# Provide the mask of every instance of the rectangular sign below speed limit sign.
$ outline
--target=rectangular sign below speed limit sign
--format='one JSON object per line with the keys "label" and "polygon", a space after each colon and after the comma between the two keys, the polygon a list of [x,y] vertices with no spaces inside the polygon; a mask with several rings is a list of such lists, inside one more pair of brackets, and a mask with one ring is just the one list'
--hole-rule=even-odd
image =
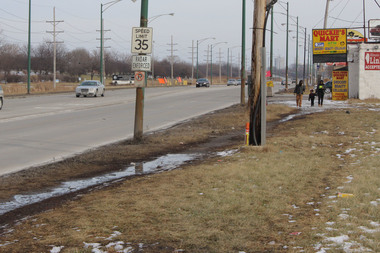
{"label": "rectangular sign below speed limit sign", "polygon": [[152,54],[152,50],[153,28],[147,27],[133,27],[132,30],[132,47],[131,52],[133,53]]}

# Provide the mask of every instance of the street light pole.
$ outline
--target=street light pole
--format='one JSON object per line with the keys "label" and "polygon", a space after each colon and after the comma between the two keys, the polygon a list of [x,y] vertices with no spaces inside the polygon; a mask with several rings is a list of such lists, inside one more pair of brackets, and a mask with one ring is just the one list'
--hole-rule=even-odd
{"label": "street light pole", "polygon": [[296,26],[297,24],[296,39],[296,68],[295,72],[296,76],[296,84],[298,84],[298,47],[299,41],[298,43],[299,37],[299,30],[298,15],[297,17],[297,21]]}
{"label": "street light pole", "polygon": [[303,71],[303,80],[305,84],[306,82],[305,78],[306,76],[306,47],[307,43],[306,41],[307,33],[307,29],[305,26],[304,30],[305,32],[304,37],[305,35],[304,42],[304,56]]}
{"label": "street light pole", "polygon": [[287,2],[287,15],[286,32],[286,73],[285,82],[286,80],[285,86],[286,91],[288,91],[288,48],[289,32],[289,2]]}
{"label": "street light pole", "polygon": [[[105,12],[108,8],[117,3],[121,1],[122,0],[113,0],[115,1],[111,1],[104,4],[101,3],[100,18],[100,27],[101,27],[100,31],[101,35],[100,42],[100,81],[104,84],[105,84],[104,77],[104,27],[103,12]],[[105,7],[104,11],[103,8],[103,7]],[[134,1],[136,0],[131,0]]]}
{"label": "street light pole", "polygon": [[103,75],[103,45],[104,41],[103,36],[104,36],[103,29],[103,5],[101,2],[101,13],[100,24],[101,28],[100,33],[101,33],[100,44],[101,42],[100,49],[100,82],[104,84]]}
{"label": "street light pole", "polygon": [[196,74],[196,78],[197,80],[199,78],[198,73],[199,67],[198,63],[199,65],[199,59],[198,55],[199,49],[199,44],[208,39],[216,39],[213,37],[207,37],[209,38],[200,39],[202,40],[197,40],[197,63]]}
{"label": "street light pole", "polygon": [[215,47],[215,46],[223,43],[225,44],[228,42],[217,42],[219,43],[211,44],[211,75],[210,82],[212,86],[213,82],[213,57],[212,53],[213,51],[213,47]]}
{"label": "street light pole", "polygon": [[28,71],[27,90],[27,94],[30,94],[30,82],[31,62],[31,0],[29,0],[29,13],[28,30]]}

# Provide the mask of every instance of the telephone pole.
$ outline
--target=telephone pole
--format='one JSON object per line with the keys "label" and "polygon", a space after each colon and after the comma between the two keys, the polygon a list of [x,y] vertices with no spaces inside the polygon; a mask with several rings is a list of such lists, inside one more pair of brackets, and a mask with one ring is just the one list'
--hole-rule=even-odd
{"label": "telephone pole", "polygon": [[[137,87],[136,90],[136,95],[135,114],[134,135],[134,140],[138,142],[141,142],[143,137],[143,118],[144,106],[145,92],[145,88],[147,84],[147,80],[145,75],[144,87]],[[149,1],[147,0],[141,0],[140,22],[140,27],[147,27],[148,21],[148,5]]]}
{"label": "telephone pole", "polygon": [[252,51],[252,67],[251,65],[252,84],[253,86],[249,95],[250,122],[250,126],[249,143],[252,145],[262,145],[262,142],[266,141],[261,139],[262,118],[262,105],[261,101],[265,101],[267,98],[260,96],[260,92],[266,87],[265,83],[261,83],[262,75],[262,54],[264,45],[263,45],[265,22],[266,0],[256,0],[254,8],[254,20]]}
{"label": "telephone pole", "polygon": [[176,45],[178,45],[173,43],[173,34],[171,37],[171,42],[172,43],[168,44],[171,48],[170,50],[171,54],[170,58],[171,72],[171,85],[174,85],[174,79],[173,75],[174,69],[174,56],[173,52],[178,50],[174,50],[174,46]]}
{"label": "telephone pole", "polygon": [[53,31],[45,31],[53,35],[53,42],[47,42],[49,43],[53,43],[53,82],[53,86],[55,90],[56,88],[56,45],[59,43],[63,43],[63,41],[56,41],[57,34],[62,33],[64,32],[62,31],[57,31],[56,28],[57,24],[64,22],[63,20],[57,21],[55,17],[55,6],[53,9],[53,21],[46,21],[47,23],[51,23],[53,26]]}
{"label": "telephone pole", "polygon": [[191,53],[190,51],[191,55],[192,65],[191,80],[191,84],[193,84],[194,74],[194,52],[195,54],[194,49],[195,49],[194,44],[194,40],[192,40],[192,46],[190,47],[191,49]]}
{"label": "telephone pole", "polygon": [[329,7],[330,0],[326,0],[325,16],[324,19],[324,27],[322,28],[327,29],[327,23],[328,19]]}
{"label": "telephone pole", "polygon": [[245,91],[246,75],[245,56],[245,46],[246,38],[245,34],[246,24],[246,0],[243,0],[242,5],[242,39],[241,58],[241,70],[240,74],[241,82],[241,92],[240,90],[241,96],[240,94],[241,98],[240,104],[242,105],[245,105]]}

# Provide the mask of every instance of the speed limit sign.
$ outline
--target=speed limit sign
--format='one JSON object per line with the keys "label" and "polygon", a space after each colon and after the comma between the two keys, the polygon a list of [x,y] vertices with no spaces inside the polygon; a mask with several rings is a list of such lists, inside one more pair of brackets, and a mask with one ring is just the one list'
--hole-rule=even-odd
{"label": "speed limit sign", "polygon": [[152,37],[153,32],[153,28],[147,27],[133,27],[132,30],[132,47],[131,52],[134,53],[151,54],[152,52],[152,41],[153,35]]}

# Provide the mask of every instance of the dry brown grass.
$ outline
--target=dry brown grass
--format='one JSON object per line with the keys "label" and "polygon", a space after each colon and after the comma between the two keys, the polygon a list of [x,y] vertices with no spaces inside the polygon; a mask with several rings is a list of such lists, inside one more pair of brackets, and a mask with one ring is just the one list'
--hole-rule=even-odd
{"label": "dry brown grass", "polygon": [[[292,252],[315,252],[315,244],[327,245],[325,237],[346,234],[374,252],[380,252],[379,230],[374,233],[364,233],[360,226],[370,227],[370,221],[380,221],[379,207],[371,206],[370,202],[379,198],[380,178],[378,159],[380,118],[378,112],[362,109],[352,109],[348,115],[345,110],[329,111],[307,116],[279,125],[275,128],[265,147],[238,147],[240,151],[233,156],[208,160],[201,164],[186,167],[182,169],[130,180],[113,187],[86,195],[59,208],[27,219],[16,226],[14,231],[3,236],[1,244],[7,241],[14,243],[0,248],[12,252],[37,252],[50,250],[54,244],[66,246],[61,252],[91,252],[83,247],[83,242],[99,243],[104,246],[110,242],[107,238],[115,231],[122,233],[111,240],[128,242],[137,251],[139,242],[144,244],[143,252],[175,252],[180,249],[190,252],[277,252],[281,251]],[[345,199],[329,198],[340,190],[355,194],[355,198]],[[334,231],[326,232],[326,221],[335,222]],[[343,208],[350,214],[349,220],[339,220]],[[330,246],[332,252],[342,252],[342,246]],[[350,174],[355,179],[350,183],[345,183]],[[346,153],[351,147],[357,150]],[[343,160],[338,158],[337,154],[342,155]]]}

